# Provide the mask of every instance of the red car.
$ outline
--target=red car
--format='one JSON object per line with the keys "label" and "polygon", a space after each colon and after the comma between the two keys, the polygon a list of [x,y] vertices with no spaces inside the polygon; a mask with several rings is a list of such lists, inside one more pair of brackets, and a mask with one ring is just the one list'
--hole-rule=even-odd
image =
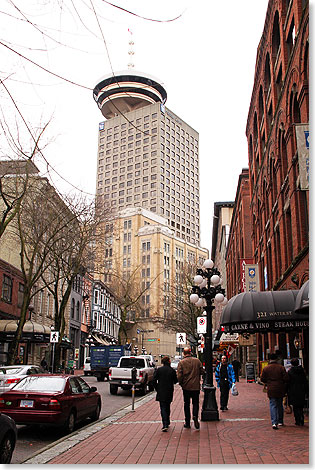
{"label": "red car", "polygon": [[30,425],[31,424],[47,424],[62,427],[68,432],[73,432],[76,423],[84,419],[89,417],[93,420],[98,420],[101,409],[101,398],[95,387],[91,387],[80,377],[46,374],[48,375],[32,375],[24,378],[10,390],[0,395],[0,411],[11,417],[18,424]]}

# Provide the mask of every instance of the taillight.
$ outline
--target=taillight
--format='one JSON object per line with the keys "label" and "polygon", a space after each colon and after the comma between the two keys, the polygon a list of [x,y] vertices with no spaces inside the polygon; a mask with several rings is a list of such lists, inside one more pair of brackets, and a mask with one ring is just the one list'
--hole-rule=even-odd
{"label": "taillight", "polygon": [[139,374],[139,378],[142,378],[143,376],[143,371],[140,371]]}
{"label": "taillight", "polygon": [[20,378],[14,378],[10,379],[6,379],[4,383],[5,384],[10,384],[17,383],[22,379]]}
{"label": "taillight", "polygon": [[56,410],[60,409],[61,405],[59,401],[55,399],[50,399],[50,400],[48,404],[48,405],[50,408],[51,409]]}
{"label": "taillight", "polygon": [[110,377],[112,373],[112,369],[110,367],[109,372],[109,377]]}
{"label": "taillight", "polygon": [[0,408],[4,408],[5,404],[5,400],[4,399],[0,399]]}

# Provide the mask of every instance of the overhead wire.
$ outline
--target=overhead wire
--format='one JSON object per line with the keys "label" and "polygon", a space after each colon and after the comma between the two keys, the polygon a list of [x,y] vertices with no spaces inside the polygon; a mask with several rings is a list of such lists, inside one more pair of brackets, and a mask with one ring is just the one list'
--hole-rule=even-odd
{"label": "overhead wire", "polygon": [[[88,90],[92,90],[92,88],[75,82],[53,72],[27,57],[6,44],[2,41],[0,41],[1,45],[20,57],[46,72],[68,83]],[[145,20],[161,23],[165,23],[177,20],[182,16],[182,14],[170,20],[157,20],[139,15],[133,12],[113,4],[105,0],[101,0],[104,2],[127,13]],[[40,149],[37,149],[47,165],[47,170],[49,175],[49,167],[64,181],[75,189],[82,193],[92,196],[96,195],[85,191],[84,191],[71,183],[62,176],[60,174],[48,161]],[[100,30],[107,54],[113,76],[116,80],[117,86],[120,87],[119,83],[114,72],[110,56],[105,38],[94,7],[92,0],[90,0],[91,5],[99,28]],[[28,18],[10,1],[12,5],[20,12],[26,21],[30,24],[43,35],[63,46],[69,47],[51,37],[38,28],[35,24],[28,20]],[[0,81],[8,93],[31,136],[35,143],[35,139],[29,127],[17,106],[7,87],[4,85],[3,80],[0,79]],[[119,114],[130,124],[145,135],[150,135],[135,125],[128,119],[124,113],[119,110],[114,101],[109,98]],[[72,2],[75,11],[81,21],[82,22],[81,18],[74,6]],[[82,24],[86,27],[83,22]]]}

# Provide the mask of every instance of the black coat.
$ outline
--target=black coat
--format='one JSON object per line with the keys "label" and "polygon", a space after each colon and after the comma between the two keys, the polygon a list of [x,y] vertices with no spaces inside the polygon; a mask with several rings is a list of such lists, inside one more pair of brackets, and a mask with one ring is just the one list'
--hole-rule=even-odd
{"label": "black coat", "polygon": [[155,370],[153,378],[153,385],[157,392],[156,399],[158,401],[168,402],[171,403],[173,399],[174,384],[178,382],[177,377],[175,370],[169,365],[164,365]]}
{"label": "black coat", "polygon": [[288,389],[287,393],[288,393],[289,404],[298,407],[304,407],[305,402],[305,398],[308,393],[308,385],[306,375],[302,366],[292,366],[288,372],[289,378]]}

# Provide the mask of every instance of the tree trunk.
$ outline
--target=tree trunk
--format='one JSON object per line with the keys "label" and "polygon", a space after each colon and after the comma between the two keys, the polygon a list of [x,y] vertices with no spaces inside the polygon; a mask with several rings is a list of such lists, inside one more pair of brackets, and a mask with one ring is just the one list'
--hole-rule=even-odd
{"label": "tree trunk", "polygon": [[15,333],[13,341],[10,344],[9,348],[8,361],[8,365],[13,365],[17,356],[19,344],[21,340],[24,325],[27,319],[27,314],[30,302],[31,297],[29,289],[25,288],[24,293],[20,316],[18,323],[17,329]]}

